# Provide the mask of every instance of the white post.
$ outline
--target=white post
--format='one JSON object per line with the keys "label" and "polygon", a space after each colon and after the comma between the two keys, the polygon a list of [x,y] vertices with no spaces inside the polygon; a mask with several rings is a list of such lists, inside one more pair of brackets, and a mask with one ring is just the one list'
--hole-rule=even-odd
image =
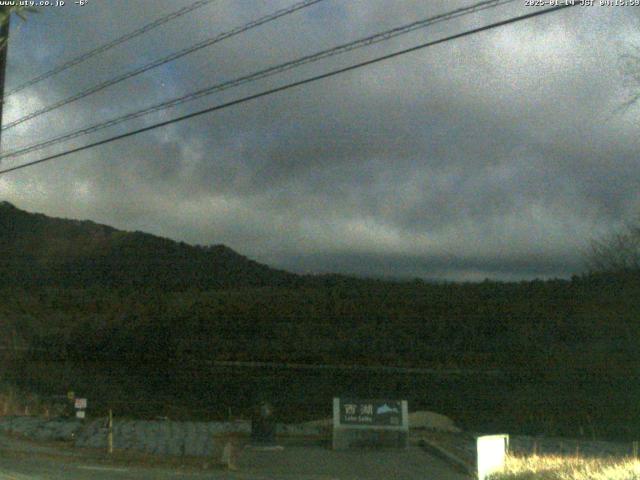
{"label": "white post", "polygon": [[333,418],[332,447],[334,451],[341,448],[340,442],[341,436],[343,432],[340,426],[340,399],[335,397],[333,399]]}
{"label": "white post", "polygon": [[401,447],[408,448],[409,444],[409,416],[408,401],[403,399],[401,403],[403,424],[402,425],[404,432],[399,433],[401,441]]}
{"label": "white post", "polygon": [[509,440],[509,436],[505,434],[497,435],[482,436],[477,438],[477,458],[478,480],[486,480],[491,474],[503,471],[504,469]]}

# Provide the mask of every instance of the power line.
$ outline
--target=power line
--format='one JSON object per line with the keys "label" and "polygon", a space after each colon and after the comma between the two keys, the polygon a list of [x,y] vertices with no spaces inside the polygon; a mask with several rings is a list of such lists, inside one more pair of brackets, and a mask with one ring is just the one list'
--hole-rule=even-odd
{"label": "power line", "polygon": [[178,59],[182,57],[252,29],[325,0],[305,0],[291,6],[262,17],[249,23],[218,35],[214,37],[191,46],[149,63],[130,71],[112,78],[55,103],[35,111],[8,123],[2,127],[3,132],[27,121],[103,90],[111,86]]}
{"label": "power line", "polygon": [[10,96],[31,86],[55,75],[65,70],[81,63],[116,46],[134,38],[144,34],[162,25],[187,14],[217,0],[199,0],[190,5],[168,14],[129,33],[115,39],[92,50],[78,56],[50,70],[23,83],[9,91],[5,96],[5,99]]}
{"label": "power line", "polygon": [[514,2],[516,0],[487,0],[476,4],[414,22],[318,52],[228,81],[205,88],[177,98],[154,105],[138,111],[87,127],[38,143],[18,148],[0,155],[0,160],[23,155],[68,140],[92,133],[134,119],[221,91],[266,78],[306,64],[311,63],[387,40],[427,26],[505,4]]}
{"label": "power line", "polygon": [[423,49],[496,28],[562,10],[580,4],[576,2],[552,7],[497,22],[425,43],[352,65],[281,86],[225,103],[155,124],[89,144],[6,169],[0,170],[0,175],[25,168],[109,143],[162,127],[253,100],[331,77]]}

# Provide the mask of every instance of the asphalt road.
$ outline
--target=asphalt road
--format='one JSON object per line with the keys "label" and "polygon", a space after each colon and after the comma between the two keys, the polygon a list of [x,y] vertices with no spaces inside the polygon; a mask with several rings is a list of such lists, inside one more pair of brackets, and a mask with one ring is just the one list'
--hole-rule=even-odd
{"label": "asphalt road", "polygon": [[321,447],[305,446],[288,447],[281,451],[263,451],[248,449],[244,451],[238,463],[239,471],[229,472],[218,466],[205,465],[207,459],[202,459],[185,467],[177,466],[156,466],[148,459],[141,465],[100,460],[72,450],[41,446],[0,437],[0,480],[58,480],[155,479],[270,480],[385,480],[389,479],[406,480],[430,479],[437,480],[468,480],[469,478],[453,469],[446,463],[416,447],[405,450],[373,450],[334,452]]}

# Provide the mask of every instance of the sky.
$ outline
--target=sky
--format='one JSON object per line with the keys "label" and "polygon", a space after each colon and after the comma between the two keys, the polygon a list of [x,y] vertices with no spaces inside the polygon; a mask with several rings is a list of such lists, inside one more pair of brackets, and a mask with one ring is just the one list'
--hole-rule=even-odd
{"label": "sky", "polygon": [[[625,74],[625,56],[640,52],[640,7],[600,6],[579,6],[442,44],[35,166],[0,176],[0,198],[26,210],[63,218],[88,219],[126,230],[147,232],[197,245],[224,244],[259,262],[300,273],[336,272],[365,276],[466,281],[565,278],[584,272],[584,254],[591,240],[616,230],[640,214],[640,138],[637,134],[640,107],[620,108],[639,88]],[[2,132],[4,153],[330,47],[475,3],[471,1],[417,0],[326,0],[197,52]],[[291,5],[295,1],[218,0],[5,99],[4,124],[124,72]],[[83,6],[44,7],[24,21],[12,19],[6,86],[8,90],[70,59],[193,2],[189,0],[90,0]],[[406,35],[193,101],[17,158],[0,160],[2,169],[408,47],[536,10],[519,1],[431,26]]]}

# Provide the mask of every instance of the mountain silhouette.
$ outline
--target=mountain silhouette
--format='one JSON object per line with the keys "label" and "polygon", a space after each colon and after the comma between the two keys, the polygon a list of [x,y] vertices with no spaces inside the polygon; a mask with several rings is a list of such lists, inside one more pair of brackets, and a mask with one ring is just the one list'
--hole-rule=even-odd
{"label": "mountain silhouette", "polygon": [[85,288],[94,286],[159,288],[169,290],[204,289],[291,285],[300,281],[300,276],[272,268],[246,258],[225,245],[194,246],[141,232],[128,232],[92,222],[53,218],[24,211],[7,202],[0,202],[0,286]]}

